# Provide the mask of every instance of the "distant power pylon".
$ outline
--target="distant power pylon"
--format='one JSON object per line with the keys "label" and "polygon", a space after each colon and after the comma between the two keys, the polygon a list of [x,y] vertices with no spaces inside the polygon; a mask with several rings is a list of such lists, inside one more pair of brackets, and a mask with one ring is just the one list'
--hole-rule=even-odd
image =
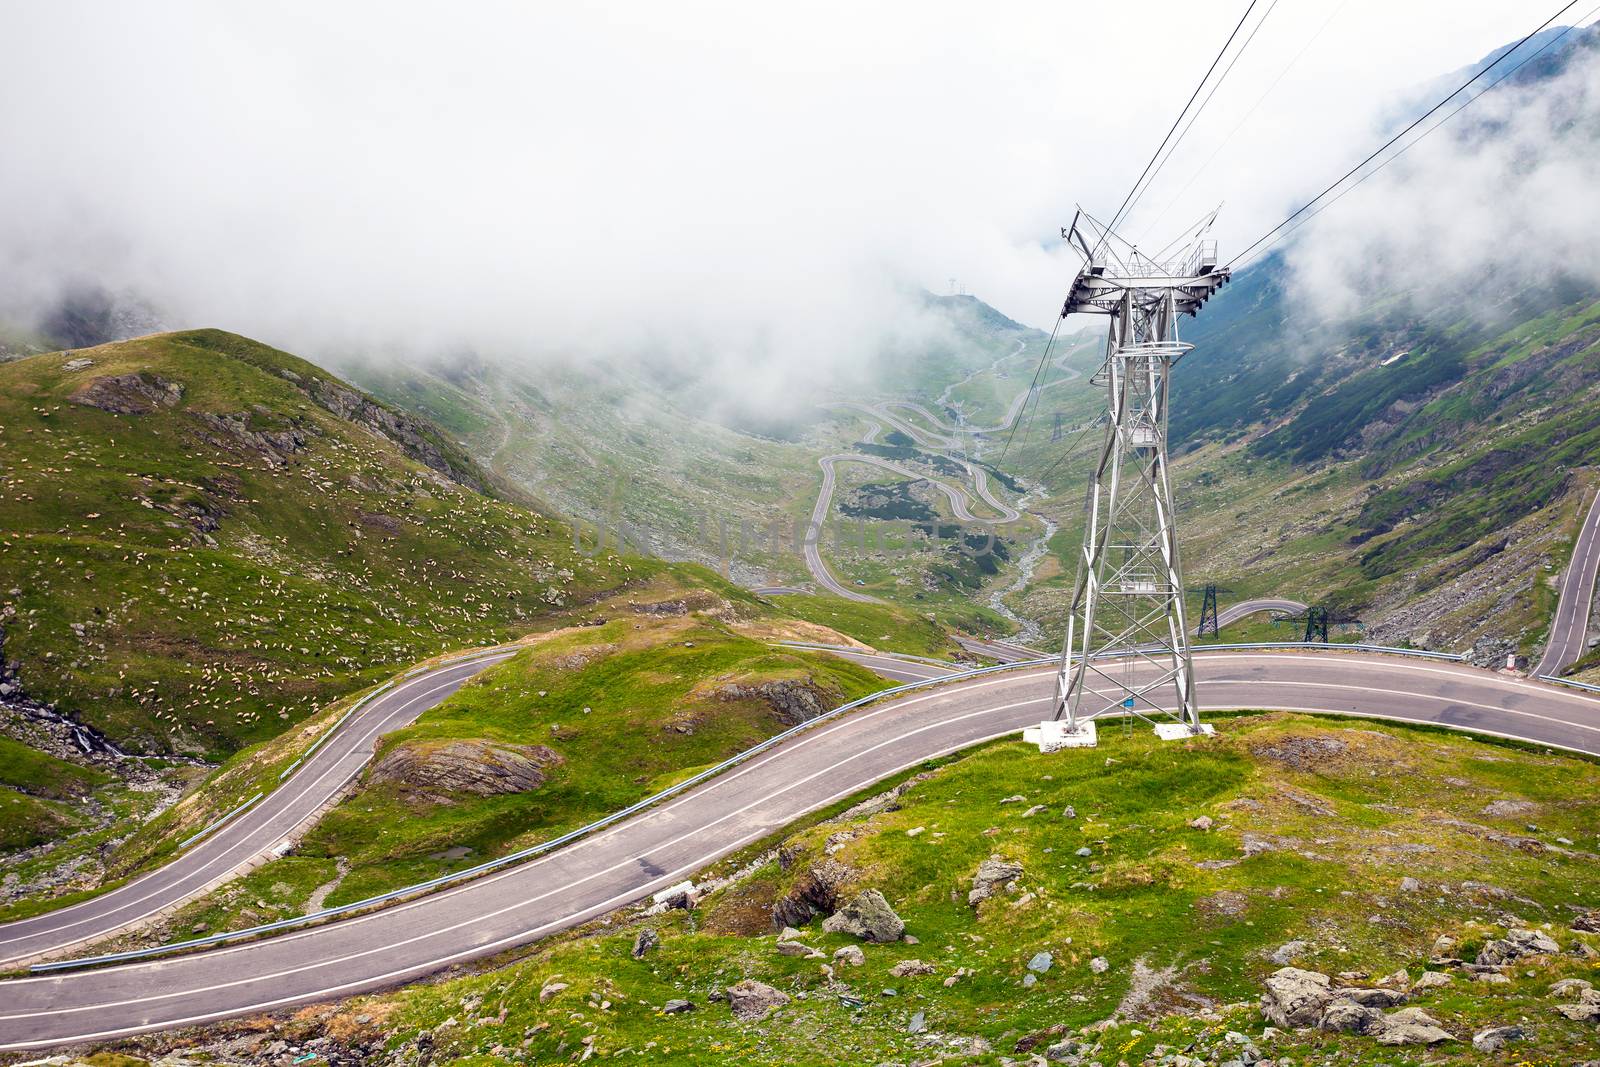
{"label": "distant power pylon", "polygon": [[1322,606],[1314,605],[1308,607],[1305,617],[1305,627],[1303,641],[1308,644],[1317,641],[1327,644],[1329,639],[1328,626],[1328,610]]}
{"label": "distant power pylon", "polygon": [[1218,635],[1219,631],[1217,595],[1219,590],[1214,583],[1209,583],[1204,587],[1202,612],[1196,631],[1197,636],[1206,636],[1209,627],[1209,633],[1214,636]]}
{"label": "distant power pylon", "polygon": [[1063,413],[1059,412],[1054,412],[1054,422],[1051,439],[1053,443],[1062,439],[1063,435]]}
{"label": "distant power pylon", "polygon": [[1064,719],[1062,744],[1093,744],[1093,718],[1108,711],[1133,715],[1155,724],[1162,737],[1202,733],[1195,691],[1167,447],[1169,381],[1172,367],[1190,347],[1177,339],[1178,316],[1194,314],[1230,278],[1228,268],[1219,267],[1215,241],[1205,238],[1216,212],[1204,219],[1170,258],[1147,255],[1081,210],[1063,234],[1085,257],[1060,314],[1097,313],[1110,318],[1105,361],[1090,381],[1106,388],[1108,416],[1105,438],[1086,493],[1084,539],[1058,675],[1056,721]]}
{"label": "distant power pylon", "polygon": [[1279,615],[1275,621],[1300,631],[1302,635],[1301,640],[1306,643],[1328,643],[1330,639],[1330,627],[1360,627],[1364,625],[1359,618],[1347,612],[1322,605],[1309,605],[1304,613]]}

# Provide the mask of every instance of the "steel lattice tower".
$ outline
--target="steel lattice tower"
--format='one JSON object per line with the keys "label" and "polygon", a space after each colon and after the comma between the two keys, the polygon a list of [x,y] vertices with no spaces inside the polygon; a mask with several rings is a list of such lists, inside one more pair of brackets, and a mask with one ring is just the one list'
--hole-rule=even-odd
{"label": "steel lattice tower", "polygon": [[[1187,236],[1180,251],[1147,256],[1081,211],[1064,235],[1086,258],[1061,311],[1110,316],[1105,362],[1090,381],[1106,388],[1108,418],[1105,436],[1086,493],[1084,539],[1058,675],[1056,715],[1069,735],[1093,737],[1082,724],[1105,712],[1132,714],[1153,723],[1177,721],[1158,732],[1200,733],[1167,447],[1169,384],[1172,367],[1190,347],[1177,339],[1178,318],[1194,314],[1229,278],[1229,270],[1218,267],[1215,242],[1204,238],[1215,212]],[[1173,696],[1173,710],[1162,709],[1160,699]]]}

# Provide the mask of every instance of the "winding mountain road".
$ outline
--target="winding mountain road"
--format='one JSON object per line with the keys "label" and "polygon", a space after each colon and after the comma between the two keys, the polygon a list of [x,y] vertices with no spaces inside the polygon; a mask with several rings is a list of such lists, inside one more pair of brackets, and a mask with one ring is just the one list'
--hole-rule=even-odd
{"label": "winding mountain road", "polygon": [[1309,606],[1296,600],[1277,598],[1260,598],[1240,602],[1221,609],[1218,614],[1218,629],[1223,628],[1252,614],[1265,611],[1273,611],[1297,614],[1307,611]]}
{"label": "winding mountain road", "polygon": [[1536,675],[1555,675],[1578,660],[1587,650],[1587,637],[1597,578],[1600,574],[1600,493],[1598,491],[1578,533],[1570,562],[1563,576],[1557,608],[1552,621],[1545,652],[1532,672]]}
{"label": "winding mountain road", "polygon": [[878,598],[852,590],[838,581],[821,556],[820,545],[836,485],[836,465],[843,463],[855,463],[877,467],[916,480],[926,481],[947,498],[956,517],[965,521],[985,523],[1017,521],[1021,513],[995,498],[989,489],[985,472],[968,463],[964,465],[973,478],[977,496],[1001,513],[1000,519],[984,519],[973,514],[970,509],[971,500],[963,488],[921,473],[899,463],[876,456],[853,453],[837,453],[820,457],[818,461],[823,473],[821,488],[814,504],[803,547],[804,558],[808,570],[819,584],[835,594],[859,602],[882,603]]}
{"label": "winding mountain road", "polygon": [[[640,899],[816,810],[930,758],[1014,733],[1048,715],[1053,703],[1054,668],[1020,667],[907,693],[815,726],[686,793],[543,857],[390,908],[276,938],[172,958],[0,982],[0,1052],[104,1040],[311,1002],[390,986],[541,938]],[[1484,732],[1600,755],[1600,700],[1552,686],[1458,665],[1332,649],[1314,652],[1198,652],[1195,657],[1199,693],[1207,709],[1272,708],[1396,719]],[[939,665],[893,661],[901,675],[940,675]],[[845,654],[869,664],[882,656]]]}
{"label": "winding mountain road", "polygon": [[289,777],[257,803],[156,870],[82,902],[0,926],[0,969],[85,946],[140,924],[231,879],[237,873],[270,856],[273,849],[311,821],[370,760],[376,739],[408,724],[452,694],[485,667],[510,657],[510,651],[439,666],[408,679],[362,705]]}

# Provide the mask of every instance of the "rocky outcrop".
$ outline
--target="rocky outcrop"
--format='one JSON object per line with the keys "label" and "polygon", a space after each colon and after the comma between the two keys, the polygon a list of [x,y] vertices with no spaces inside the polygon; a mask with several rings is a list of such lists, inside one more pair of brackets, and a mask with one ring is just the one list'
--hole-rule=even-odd
{"label": "rocky outcrop", "polygon": [[333,379],[318,377],[296,383],[318,404],[332,413],[391,441],[408,456],[455,482],[479,492],[485,492],[486,488],[465,457],[448,456],[427,426],[418,420],[384,406],[363,393]]}
{"label": "rocky outcrop", "polygon": [[905,923],[894,911],[882,894],[876,888],[863,891],[824,921],[823,928],[826,932],[847,934],[875,942],[890,942],[899,940],[905,930]]}
{"label": "rocky outcrop", "polygon": [[969,905],[976,906],[988,899],[1001,889],[1008,887],[1023,875],[1024,870],[1021,864],[996,855],[983,861],[974,876],[968,896]]}
{"label": "rocky outcrop", "polygon": [[288,457],[307,448],[312,434],[305,428],[294,426],[279,430],[252,429],[251,416],[248,412],[230,413],[195,412],[194,416],[208,430],[213,442],[221,446],[240,447],[263,458],[273,468],[285,466]]}
{"label": "rocky outcrop", "polygon": [[1419,1008],[1406,1007],[1386,1013],[1383,1009],[1403,1003],[1406,994],[1387,988],[1337,987],[1326,974],[1285,966],[1268,977],[1260,1005],[1263,1014],[1273,1025],[1287,1029],[1315,1028],[1325,1032],[1363,1035],[1374,1038],[1380,1044],[1395,1046],[1428,1045],[1456,1039],[1433,1018]]}
{"label": "rocky outcrop", "polygon": [[1556,1011],[1567,1019],[1577,1022],[1593,1023],[1600,1024],[1600,990],[1586,988],[1578,991],[1575,1003],[1557,1006]]}
{"label": "rocky outcrop", "polygon": [[1437,1021],[1419,1008],[1404,1008],[1383,1016],[1375,1032],[1376,1041],[1380,1044],[1390,1046],[1430,1045],[1445,1041],[1454,1040],[1454,1036],[1442,1028]]}
{"label": "rocky outcrop", "polygon": [[68,397],[71,402],[116,414],[146,415],[160,408],[171,408],[177,405],[183,394],[183,387],[178,383],[150,373],[132,373],[96,378],[81,386]]}
{"label": "rocky outcrop", "polygon": [[1272,1024],[1282,1028],[1293,1029],[1315,1026],[1321,1019],[1324,1007],[1334,998],[1331,980],[1325,975],[1292,967],[1285,967],[1275,972],[1266,979],[1266,988],[1261,999],[1261,1012]]}
{"label": "rocky outcrop", "polygon": [[398,744],[374,764],[368,773],[368,784],[396,783],[410,799],[439,803],[451,801],[462,795],[486,796],[528,792],[544,784],[547,769],[563,762],[559,754],[543,745],[509,745],[480,740],[459,740],[443,742],[422,741]]}
{"label": "rocky outcrop", "polygon": [[[797,878],[791,891],[773,905],[772,914],[774,927],[794,926],[802,927],[818,915],[830,915],[835,911],[838,901],[838,889],[856,872],[833,859],[824,859],[810,866]],[[779,864],[787,868],[793,861],[791,855],[780,853]]]}
{"label": "rocky outcrop", "polygon": [[771,1011],[788,1003],[790,999],[788,995],[767,984],[749,978],[727,989],[726,994],[731,1010],[736,1017],[746,1020],[758,1020],[766,1017]]}
{"label": "rocky outcrop", "polygon": [[1492,939],[1486,942],[1477,954],[1475,962],[1481,966],[1500,966],[1533,955],[1553,955],[1561,952],[1561,945],[1541,932],[1525,929],[1510,930],[1505,939]]}
{"label": "rocky outcrop", "polygon": [[805,680],[776,680],[751,684],[732,683],[718,687],[709,694],[715,699],[727,701],[757,699],[766,702],[785,726],[794,726],[818,717],[831,709],[835,705],[837,694],[826,691],[809,678]]}
{"label": "rocky outcrop", "polygon": [[630,954],[633,959],[640,959],[660,945],[660,937],[658,932],[651,928],[644,928],[637,934],[633,945]]}

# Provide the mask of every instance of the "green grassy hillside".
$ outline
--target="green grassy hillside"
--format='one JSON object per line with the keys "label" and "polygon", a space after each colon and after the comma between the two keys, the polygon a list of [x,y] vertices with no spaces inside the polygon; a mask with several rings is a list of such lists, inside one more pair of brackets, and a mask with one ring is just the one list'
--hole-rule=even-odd
{"label": "green grassy hillside", "polygon": [[562,524],[481,492],[491,480],[430,424],[384,407],[303,360],[234,335],[208,330],[154,336],[85,350],[34,356],[0,365],[0,617],[5,627],[5,657],[19,664],[22,685],[130,749],[214,756],[275,734],[321,703],[441,649],[480,644],[516,633],[541,614],[616,587],[650,565],[583,556]]}
{"label": "green grassy hillside", "polygon": [[[141,934],[137,944],[185,937],[199,924],[213,931],[297,915],[314,906],[345,903],[456,870],[552,837],[622,808],[800,721],[891,684],[872,672],[827,654],[772,647],[766,629],[776,621],[763,606],[669,583],[603,604],[605,623],[570,625],[535,636],[516,658],[489,669],[411,726],[387,735],[353,793],[334,807],[289,855],[184,908],[158,929]],[[244,786],[219,776],[204,792],[141,832],[118,857],[124,865],[147,862]],[[538,772],[515,788],[479,793],[478,764],[519,763],[519,754],[532,754]],[[381,769],[404,761],[406,771],[396,776]]]}
{"label": "green grassy hillside", "polygon": [[[1048,1052],[1049,1062],[1149,1064],[1267,1059],[1279,1063],[1575,1063],[1600,1054],[1600,1030],[1558,1012],[1576,997],[1551,991],[1561,979],[1596,980],[1600,935],[1570,928],[1595,898],[1598,770],[1590,762],[1422,729],[1249,713],[1232,719],[1215,739],[1174,747],[1139,733],[1103,735],[1099,750],[1041,755],[1016,741],[996,743],[919,771],[870,805],[846,802],[716,866],[712,892],[692,909],[651,916],[636,908],[478,967],[480,972],[300,1014],[245,1044],[326,1039],[322,1049],[381,1062],[517,1063],[642,1056],[654,1063],[815,1064],[897,1062],[1017,1063]],[[1430,1046],[1393,1047],[1361,1033],[1269,1027],[1258,1004],[1268,975],[1288,964],[1329,975],[1338,987],[1382,988],[1437,1021],[1447,1037]],[[778,948],[779,909],[802,897],[827,914],[864,890],[878,890],[906,924],[904,940],[875,944],[801,920],[791,937],[818,954]],[[1535,929],[1558,946],[1495,968],[1493,985],[1460,965],[1515,928]],[[771,986],[784,1002],[758,1018],[736,1016],[724,991],[746,979]],[[1510,1024],[1523,1030],[1497,1058],[1474,1050],[1473,1035]],[[971,899],[980,865],[992,860],[1016,865],[985,899]],[[655,931],[660,946],[632,954],[643,930]]]}

